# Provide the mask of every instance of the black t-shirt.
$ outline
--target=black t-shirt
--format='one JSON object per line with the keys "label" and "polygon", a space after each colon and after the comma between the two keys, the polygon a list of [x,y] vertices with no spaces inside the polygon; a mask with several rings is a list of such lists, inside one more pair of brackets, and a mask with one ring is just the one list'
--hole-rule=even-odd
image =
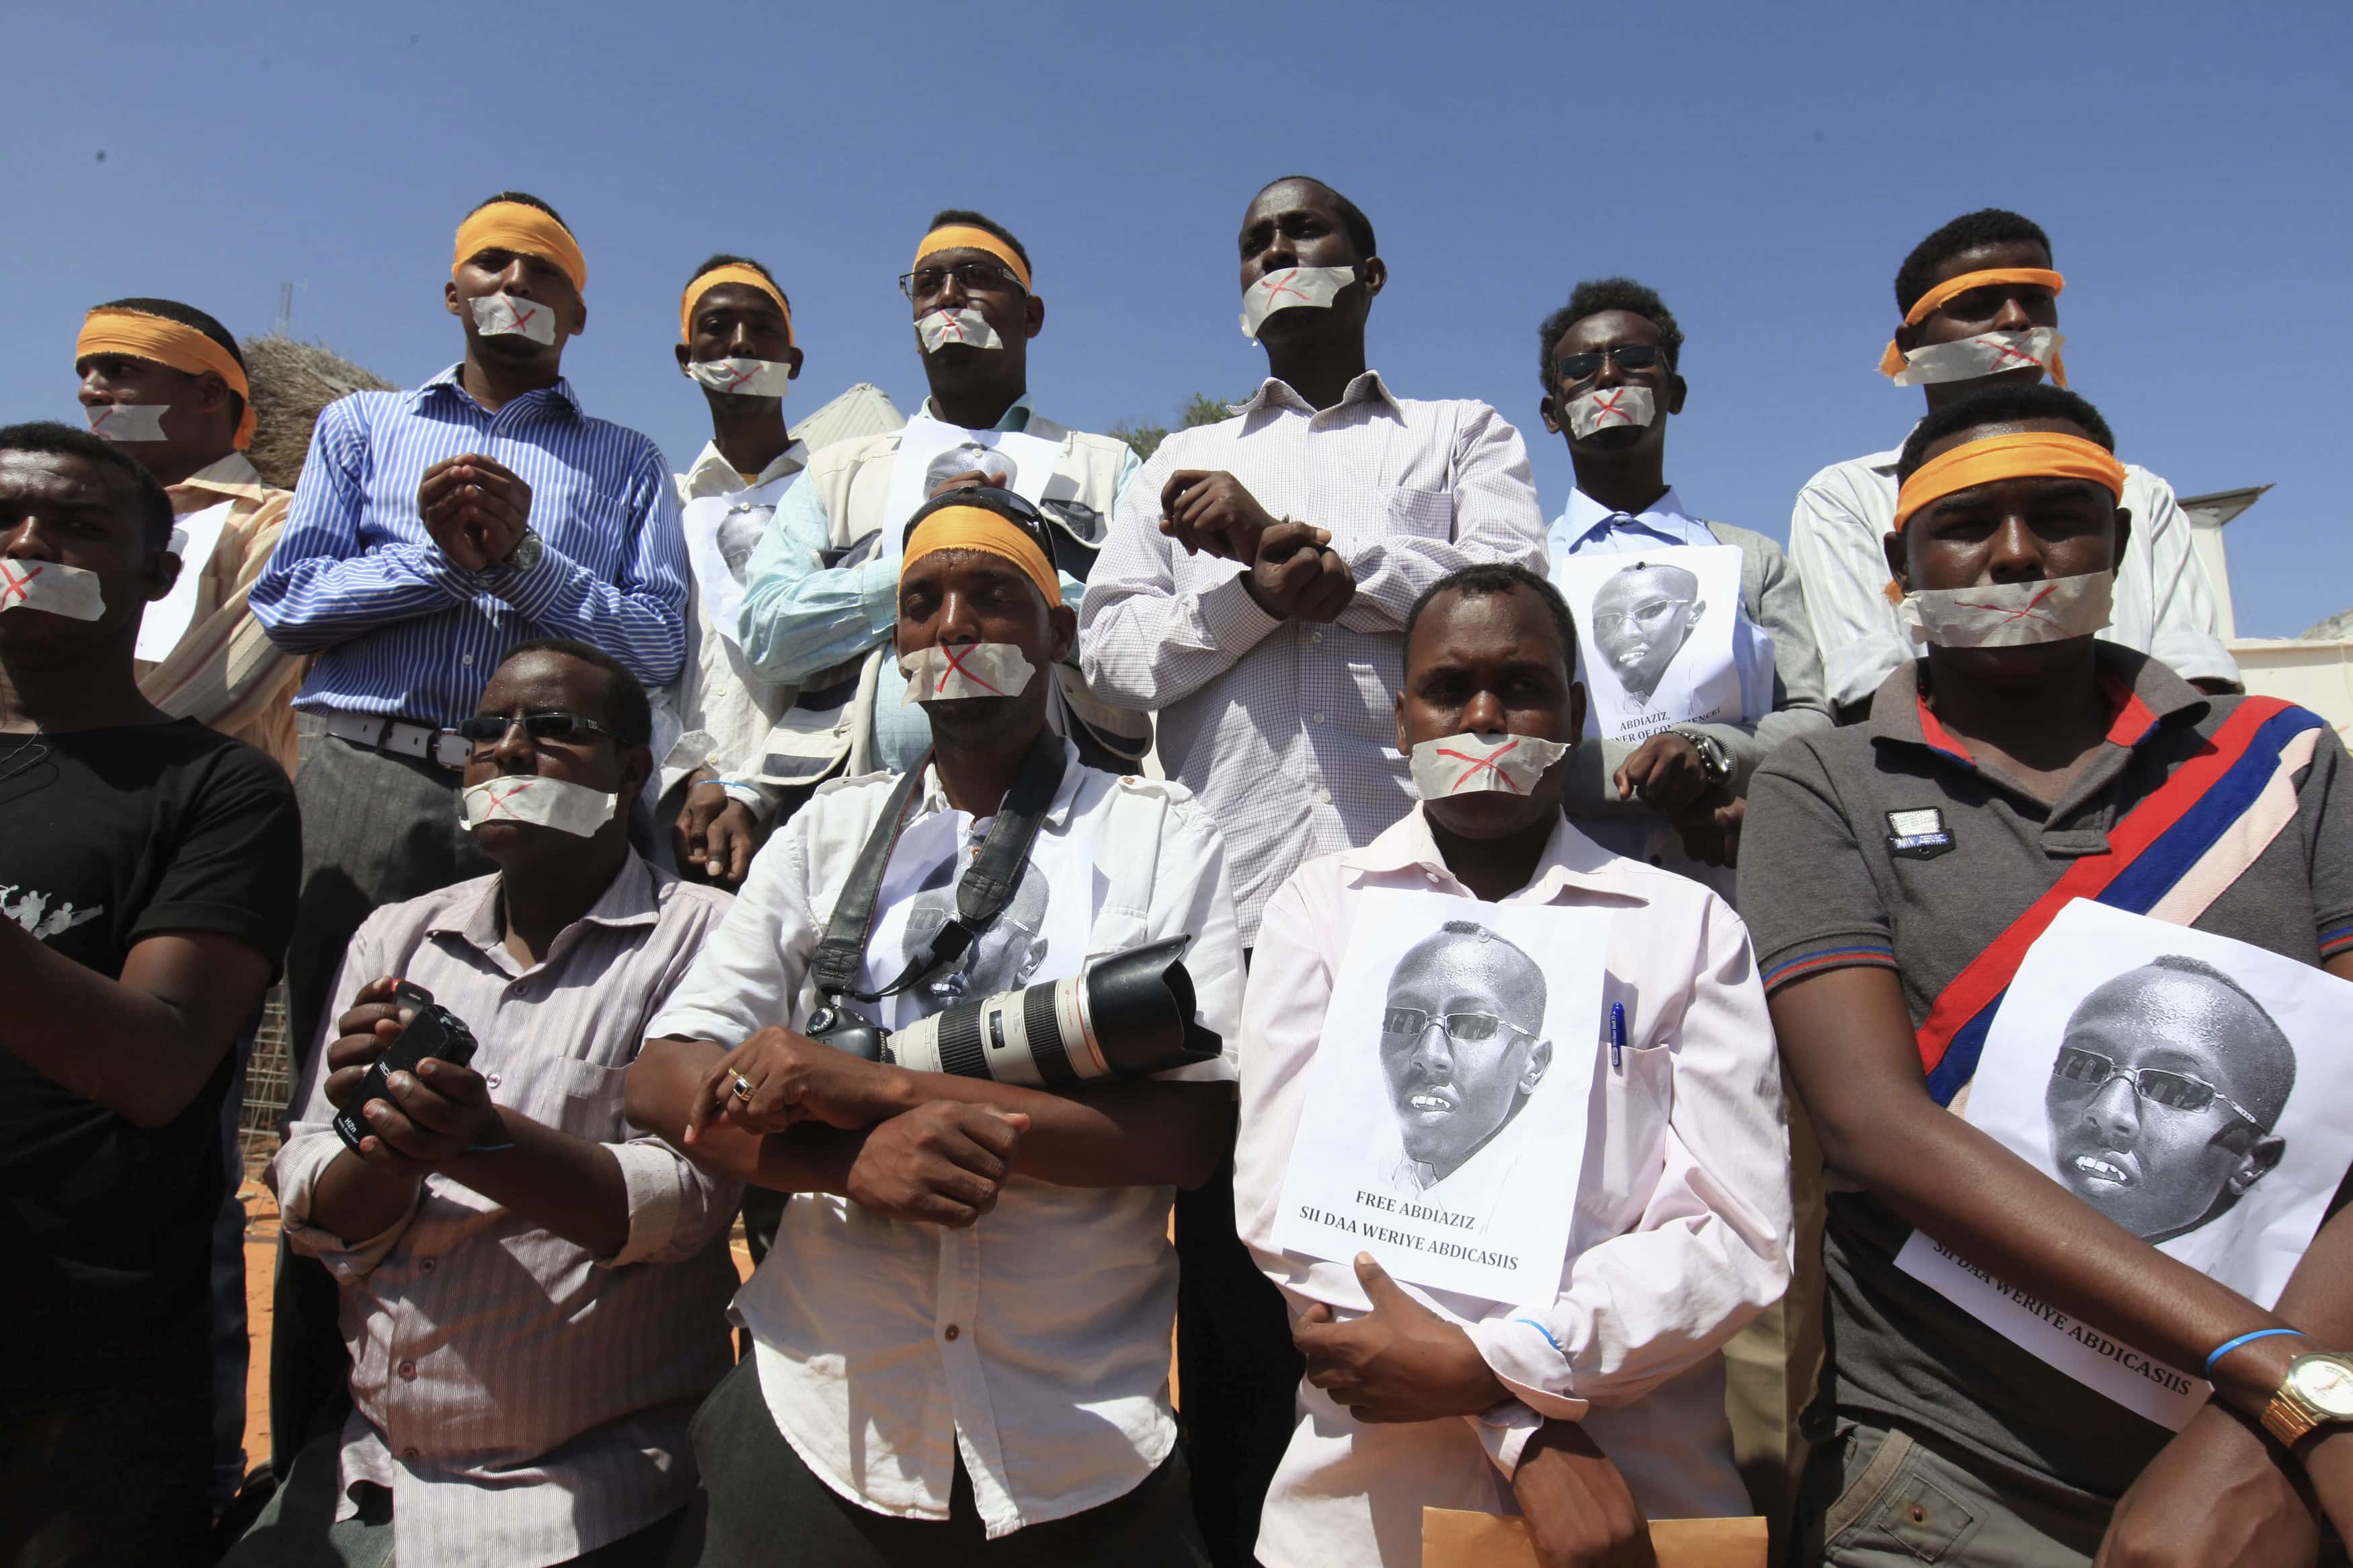
{"label": "black t-shirt", "polygon": [[[300,827],[293,790],[280,769],[261,752],[185,721],[0,740],[0,913],[75,962],[113,979],[138,942],[165,932],[219,932],[280,961],[290,933],[300,880]],[[8,1283],[0,1292],[0,1332],[18,1386],[65,1388],[116,1380],[129,1364],[208,1379],[206,1314],[210,1226],[224,1192],[221,1120],[234,1058],[227,1053],[195,1100],[167,1126],[145,1130],[51,1081],[12,1052],[0,1048],[0,1252]]]}

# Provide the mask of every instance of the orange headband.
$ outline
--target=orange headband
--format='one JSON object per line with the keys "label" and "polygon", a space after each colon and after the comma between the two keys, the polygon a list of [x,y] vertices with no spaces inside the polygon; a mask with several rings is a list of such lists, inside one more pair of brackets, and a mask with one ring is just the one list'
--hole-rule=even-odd
{"label": "orange headband", "polygon": [[789,305],[776,287],[754,268],[739,264],[726,264],[699,275],[687,287],[681,301],[681,342],[691,342],[692,313],[701,298],[713,288],[724,285],[738,284],[752,288],[772,299],[785,316],[788,343],[794,342]]}
{"label": "orange headband", "polygon": [[920,242],[913,265],[919,268],[926,256],[949,248],[976,248],[998,258],[1012,271],[1026,291],[1031,288],[1031,275],[1028,267],[1010,246],[996,236],[977,226],[949,225],[934,229]]}
{"label": "orange headband", "polygon": [[2079,479],[2097,482],[2120,500],[2126,480],[2123,467],[2111,452],[2083,437],[2046,432],[2021,432],[1967,443],[1923,464],[1901,487],[1894,521],[1900,531],[1914,515],[1940,499],[1962,490],[2002,479],[2025,477]]}
{"label": "orange headband", "polygon": [[495,201],[470,216],[457,230],[452,272],[484,249],[498,249],[540,258],[556,266],[569,279],[576,292],[585,294],[586,269],[584,255],[573,235],[550,214],[522,203]]}
{"label": "orange headband", "polygon": [[[1905,325],[1916,325],[1947,302],[1959,295],[1978,288],[2005,284],[2021,284],[2046,287],[2055,298],[2063,289],[2063,279],[2057,271],[2044,268],[1995,268],[1965,273],[1936,285],[1920,297],[1905,317]],[[1905,363],[1905,353],[1892,338],[1878,366],[1882,374],[1892,377],[1903,372]],[[2063,363],[2055,354],[2050,368],[2054,383],[2063,388],[2067,384]]]}
{"label": "orange headband", "polygon": [[1059,577],[1034,538],[997,513],[981,506],[947,506],[924,517],[905,543],[901,577],[920,559],[944,550],[971,550],[997,555],[1014,563],[1036,584],[1050,607],[1064,603]]}
{"label": "orange headband", "polygon": [[216,373],[244,403],[242,417],[232,437],[233,447],[241,450],[249,447],[257,424],[247,373],[229,352],[197,329],[172,321],[124,309],[99,309],[88,313],[76,343],[76,361],[108,353],[157,363],[191,375]]}

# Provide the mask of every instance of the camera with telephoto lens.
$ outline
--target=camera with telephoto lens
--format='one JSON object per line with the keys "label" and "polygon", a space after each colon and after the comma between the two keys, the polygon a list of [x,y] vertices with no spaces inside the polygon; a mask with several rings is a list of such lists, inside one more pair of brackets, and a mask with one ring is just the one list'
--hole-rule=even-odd
{"label": "camera with telephoto lens", "polygon": [[479,1044],[468,1026],[452,1012],[437,1005],[429,991],[404,980],[397,983],[393,1000],[396,1008],[414,1013],[401,1034],[368,1069],[349,1104],[336,1114],[332,1125],[345,1145],[357,1153],[362,1140],[373,1131],[363,1113],[367,1102],[378,1099],[393,1102],[386,1081],[392,1073],[413,1070],[427,1058],[466,1066],[474,1055]]}
{"label": "camera with telephoto lens", "polygon": [[821,1007],[809,1020],[808,1037],[857,1055],[921,1071],[939,1072],[1054,1090],[1104,1078],[1142,1076],[1217,1058],[1222,1042],[1197,1022],[1194,987],[1181,960],[1192,939],[1185,934],[1090,963],[1076,976],[962,1003],[892,1033],[839,1006]]}

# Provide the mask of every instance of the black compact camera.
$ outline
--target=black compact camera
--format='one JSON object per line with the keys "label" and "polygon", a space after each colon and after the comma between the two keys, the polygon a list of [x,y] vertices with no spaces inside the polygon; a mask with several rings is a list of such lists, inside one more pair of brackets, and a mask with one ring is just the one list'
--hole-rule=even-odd
{"label": "black compact camera", "polygon": [[373,1131],[362,1113],[370,1100],[391,1100],[386,1082],[393,1072],[411,1071],[427,1058],[466,1066],[474,1055],[479,1045],[469,1026],[452,1012],[437,1005],[429,991],[404,980],[398,983],[393,999],[396,1008],[413,1013],[403,1032],[368,1069],[351,1102],[335,1115],[332,1126],[346,1146],[357,1153],[362,1140]]}

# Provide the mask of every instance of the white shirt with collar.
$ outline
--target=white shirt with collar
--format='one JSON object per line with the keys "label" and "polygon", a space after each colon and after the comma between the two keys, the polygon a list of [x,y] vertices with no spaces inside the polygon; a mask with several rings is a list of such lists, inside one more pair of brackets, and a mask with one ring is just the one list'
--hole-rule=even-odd
{"label": "white shirt with collar", "polygon": [[[733,597],[715,606],[698,576],[690,548],[686,659],[678,682],[655,693],[653,747],[659,767],[648,793],[656,802],[692,773],[709,766],[761,821],[772,816],[780,793],[749,782],[759,771],[769,731],[797,695],[796,685],[765,680],[754,672],[737,642]],[[697,507],[739,514],[763,536],[776,507],[807,464],[809,447],[796,438],[748,484],[713,443],[709,441],[688,471],[677,477],[687,530],[695,526]]]}
{"label": "white shirt with collar", "polygon": [[[1407,1568],[1418,1562],[1424,1506],[1515,1513],[1507,1476],[1543,1416],[1580,1421],[1619,1468],[1649,1518],[1746,1513],[1724,1405],[1723,1344],[1788,1287],[1791,1229],[1788,1147],[1778,1057],[1745,926],[1722,900],[1697,883],[1609,853],[1563,819],[1555,827],[1532,880],[1510,900],[1613,911],[1602,1003],[1589,1039],[1599,1056],[1583,1168],[1576,1190],[1559,1194],[1575,1211],[1558,1296],[1544,1301],[1476,1303],[1403,1287],[1466,1330],[1514,1402],[1474,1418],[1363,1426],[1320,1389],[1302,1384],[1299,1422],[1268,1498],[1256,1555],[1270,1568]],[[1335,980],[1349,942],[1360,889],[1412,889],[1473,897],[1449,871],[1419,806],[1366,847],[1308,861],[1269,902],[1254,955],[1240,1041],[1241,1108],[1235,1181],[1239,1231],[1296,1317],[1319,1300],[1347,1315],[1368,1309],[1348,1260],[1314,1260],[1274,1247],[1273,1226]],[[1611,1063],[1607,1019],[1610,1002],[1626,1008],[1625,1050]]]}
{"label": "white shirt with collar", "polygon": [[[1176,1435],[1166,1388],[1177,1264],[1168,1235],[1172,1187],[1065,1188],[1015,1175],[995,1210],[962,1232],[876,1217],[839,1195],[797,1194],[786,1207],[772,1253],[736,1299],[733,1315],[752,1331],[762,1389],[779,1430],[809,1468],[846,1500],[880,1514],[945,1520],[959,1456],[989,1539],[1096,1507],[1132,1491],[1168,1457]],[[1093,885],[1050,893],[1092,909],[1086,955],[1096,959],[1185,932],[1201,1024],[1228,1043],[1225,1058],[1158,1076],[1180,1080],[1229,1081],[1242,973],[1225,852],[1216,826],[1181,785],[1087,770],[1066,742],[1064,775],[1039,837],[1080,841]],[[808,969],[835,903],[896,780],[880,773],[826,784],[760,850],[739,900],[650,1033],[734,1044],[771,1022],[802,1027],[818,1002]],[[934,768],[909,826],[952,811]],[[989,823],[958,824],[976,845]],[[1039,854],[1039,867],[1074,858]]]}
{"label": "white shirt with collar", "polygon": [[[1788,551],[1803,587],[1831,703],[1842,708],[1868,699],[1894,669],[1919,654],[1885,593],[1890,579],[1883,542],[1894,524],[1901,446],[1825,467],[1800,489],[1793,508]],[[2214,593],[2192,549],[2191,528],[2167,480],[2128,463],[2121,505],[2132,514],[2127,544],[2116,575],[2112,625],[2097,637],[2154,656],[2186,680],[2240,681],[2237,665],[2221,640]]]}

